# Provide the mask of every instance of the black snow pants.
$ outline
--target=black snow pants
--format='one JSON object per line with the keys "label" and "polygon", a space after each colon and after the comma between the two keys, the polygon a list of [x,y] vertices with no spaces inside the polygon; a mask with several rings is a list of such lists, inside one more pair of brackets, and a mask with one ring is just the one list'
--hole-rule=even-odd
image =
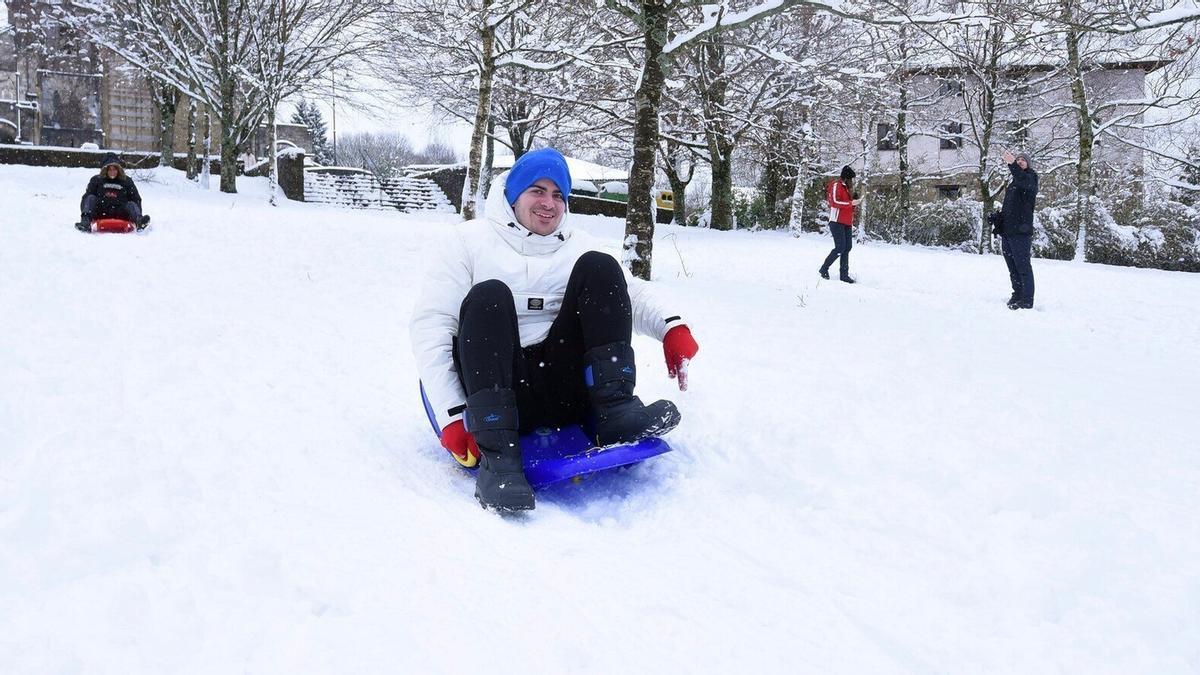
{"label": "black snow pants", "polygon": [[85,218],[104,218],[108,217],[121,218],[137,223],[142,216],[140,204],[132,200],[121,203],[111,200],[103,199],[93,194],[85,194],[81,202],[81,215]]}
{"label": "black snow pants", "polygon": [[1002,235],[1002,252],[1009,271],[1011,284],[1018,301],[1028,304],[1032,304],[1034,296],[1034,278],[1031,263],[1031,253],[1032,235]]}
{"label": "black snow pants", "polygon": [[520,431],[524,433],[542,426],[559,426],[581,423],[588,413],[588,395],[584,380],[584,354],[595,347],[617,342],[630,343],[632,335],[632,308],[626,281],[620,266],[612,256],[598,252],[588,252],[579,258],[570,275],[561,307],[544,341],[521,348],[514,298],[511,289],[499,280],[487,280],[473,286],[461,305],[459,331],[454,347],[455,362],[467,396],[487,388],[512,388],[516,392]]}

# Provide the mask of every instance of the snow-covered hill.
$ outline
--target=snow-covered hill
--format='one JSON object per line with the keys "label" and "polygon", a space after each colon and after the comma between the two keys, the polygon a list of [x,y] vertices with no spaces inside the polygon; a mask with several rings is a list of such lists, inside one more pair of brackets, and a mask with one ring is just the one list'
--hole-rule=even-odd
{"label": "snow-covered hill", "polygon": [[[874,244],[853,249],[857,286],[819,280],[815,270],[831,243],[824,238],[659,227],[655,272],[702,345],[686,393],[676,391],[654,342],[636,341],[643,398],[673,397],[685,414],[671,453],[634,469],[544,493],[530,518],[506,521],[477,507],[471,485],[435,442],[420,405],[406,328],[430,235],[454,215],[408,216],[297,204],[269,208],[261,180],[243,179],[239,196],[197,190],[172,171],[139,182],[155,227],[147,236],[85,236],[71,228],[89,171],[0,166],[8,210],[0,225],[0,671],[10,673],[710,672],[715,673],[1172,673],[1200,671],[1200,460],[1195,404],[1200,398],[1200,276],[1035,260],[1037,310],[1009,312],[1006,270],[1000,258]],[[621,222],[587,217],[581,224],[618,244]]]}

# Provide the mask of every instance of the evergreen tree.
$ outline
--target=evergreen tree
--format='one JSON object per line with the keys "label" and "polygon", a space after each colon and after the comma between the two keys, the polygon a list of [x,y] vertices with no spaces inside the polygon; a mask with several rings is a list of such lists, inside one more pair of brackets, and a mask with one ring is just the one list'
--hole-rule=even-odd
{"label": "evergreen tree", "polygon": [[[1188,149],[1187,158],[1190,164],[1185,165],[1180,177],[1184,183],[1194,186],[1200,186],[1200,145],[1193,145]],[[1180,190],[1179,201],[1190,206],[1200,205],[1200,191],[1194,188]]]}
{"label": "evergreen tree", "polygon": [[332,151],[327,138],[327,128],[320,109],[316,104],[301,98],[292,117],[292,123],[305,125],[309,130],[312,136],[314,161],[322,165],[329,165],[333,163]]}

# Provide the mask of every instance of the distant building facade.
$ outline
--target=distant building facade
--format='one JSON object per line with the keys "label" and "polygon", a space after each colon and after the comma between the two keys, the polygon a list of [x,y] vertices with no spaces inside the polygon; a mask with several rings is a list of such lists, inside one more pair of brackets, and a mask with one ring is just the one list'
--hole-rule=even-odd
{"label": "distant building facade", "polygon": [[[970,82],[971,76],[956,68],[939,68],[911,73],[908,99],[917,103],[907,112],[908,168],[916,187],[914,198],[925,200],[976,196],[980,150],[964,107],[963,95],[980,90]],[[1040,172],[1051,166],[1069,166],[1078,157],[1078,130],[1065,75],[1045,66],[1028,66],[1008,72],[1006,86],[1013,94],[1011,102],[999,101],[989,149],[989,164],[1006,149],[1031,153]],[[1136,126],[1143,121],[1139,109],[1128,105],[1113,105],[1095,123],[1121,119],[1121,127],[1112,129],[1122,140],[1099,136],[1092,163],[1102,170],[1142,176],[1144,168],[1144,132]],[[861,139],[855,137],[839,144],[843,158],[860,157],[854,164],[868,174],[872,183],[885,188],[896,181],[900,167],[896,120],[879,120],[870,132],[865,163]],[[1143,100],[1147,75],[1165,65],[1159,61],[1108,64],[1084,74],[1090,100],[1094,105],[1120,101]],[[1029,82],[1037,82],[1038,93],[1031,93]]]}
{"label": "distant building facade", "polygon": [[[58,0],[8,0],[8,25],[0,28],[0,143],[20,143],[78,148],[87,142],[120,151],[158,151],[161,114],[151,94],[151,84],[145,75],[118,55],[98,46],[52,18],[53,9],[64,7]],[[186,153],[190,132],[188,120],[192,100],[182,97],[174,121],[174,152]],[[313,142],[307,128],[301,125],[278,124],[278,138],[311,154]],[[267,157],[267,130],[265,125],[248,142],[246,149],[258,157]],[[196,103],[195,134],[198,146],[203,143],[206,106]],[[215,115],[209,117],[213,153],[219,152],[219,123]]]}

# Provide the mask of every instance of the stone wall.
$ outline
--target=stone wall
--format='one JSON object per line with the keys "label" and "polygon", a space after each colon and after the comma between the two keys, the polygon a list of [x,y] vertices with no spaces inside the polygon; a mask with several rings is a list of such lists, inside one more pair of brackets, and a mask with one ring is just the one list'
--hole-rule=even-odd
{"label": "stone wall", "polygon": [[[0,164],[20,164],[32,166],[71,167],[91,168],[99,170],[99,164],[105,154],[112,152],[111,150],[92,150],[16,145],[0,145]],[[122,152],[118,154],[127,169],[137,169],[152,168],[158,165],[158,152]],[[186,170],[186,156],[177,152],[172,165],[181,171]],[[210,172],[215,175],[220,174],[220,159],[214,156],[210,161]]]}
{"label": "stone wall", "polygon": [[279,177],[279,184],[282,191],[288,199],[296,201],[305,201],[304,184],[304,162],[305,156],[303,152],[293,151],[279,155],[277,162]]}

